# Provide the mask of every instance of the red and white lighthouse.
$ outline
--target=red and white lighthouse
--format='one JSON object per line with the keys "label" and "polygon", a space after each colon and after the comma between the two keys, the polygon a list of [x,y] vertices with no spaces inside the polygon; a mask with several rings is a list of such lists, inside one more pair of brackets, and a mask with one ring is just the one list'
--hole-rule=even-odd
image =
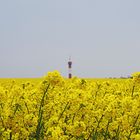
{"label": "red and white lighthouse", "polygon": [[68,77],[69,79],[72,78],[72,63],[71,58],[69,58],[68,65]]}

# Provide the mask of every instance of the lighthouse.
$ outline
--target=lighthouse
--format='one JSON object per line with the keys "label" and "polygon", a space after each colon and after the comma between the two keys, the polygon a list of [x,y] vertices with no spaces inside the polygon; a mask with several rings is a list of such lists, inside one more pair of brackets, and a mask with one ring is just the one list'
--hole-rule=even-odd
{"label": "lighthouse", "polygon": [[72,77],[72,63],[71,58],[69,58],[68,65],[68,78],[71,79]]}

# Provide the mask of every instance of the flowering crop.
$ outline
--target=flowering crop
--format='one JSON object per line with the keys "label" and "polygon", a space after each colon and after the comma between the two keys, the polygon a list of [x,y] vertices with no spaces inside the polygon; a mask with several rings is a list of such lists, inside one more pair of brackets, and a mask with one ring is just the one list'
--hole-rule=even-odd
{"label": "flowering crop", "polygon": [[74,77],[75,78],[69,79],[65,79],[56,71],[52,72],[49,72],[48,75],[43,78],[39,84],[33,80],[30,82],[26,82],[22,83],[22,79],[20,82],[14,81],[0,82],[0,139],[9,140],[36,140],[96,140],[140,140],[140,89],[139,82],[136,81],[135,75],[133,79],[117,80],[108,80],[106,79],[102,81],[94,80],[87,80]]}

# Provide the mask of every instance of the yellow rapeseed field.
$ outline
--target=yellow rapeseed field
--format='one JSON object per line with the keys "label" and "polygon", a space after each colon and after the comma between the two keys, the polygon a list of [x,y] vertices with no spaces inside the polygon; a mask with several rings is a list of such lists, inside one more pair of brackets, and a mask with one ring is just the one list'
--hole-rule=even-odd
{"label": "yellow rapeseed field", "polygon": [[56,71],[50,72],[45,77],[38,79],[1,79],[0,82],[0,140],[132,140],[140,140],[140,91],[139,74],[137,73],[133,74],[133,79],[117,79],[113,80],[107,79],[102,80],[82,79],[75,77],[71,79],[65,79]]}

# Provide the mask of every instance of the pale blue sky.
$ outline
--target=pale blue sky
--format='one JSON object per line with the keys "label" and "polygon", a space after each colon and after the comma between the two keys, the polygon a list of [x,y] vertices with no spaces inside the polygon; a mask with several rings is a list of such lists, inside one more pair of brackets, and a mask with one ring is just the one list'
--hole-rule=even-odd
{"label": "pale blue sky", "polygon": [[115,77],[126,76],[136,71],[140,71],[140,14],[140,0],[0,0],[0,77],[40,77],[49,71],[58,70],[62,73],[63,76],[67,76],[67,61],[70,55],[73,61],[73,75],[80,77]]}

